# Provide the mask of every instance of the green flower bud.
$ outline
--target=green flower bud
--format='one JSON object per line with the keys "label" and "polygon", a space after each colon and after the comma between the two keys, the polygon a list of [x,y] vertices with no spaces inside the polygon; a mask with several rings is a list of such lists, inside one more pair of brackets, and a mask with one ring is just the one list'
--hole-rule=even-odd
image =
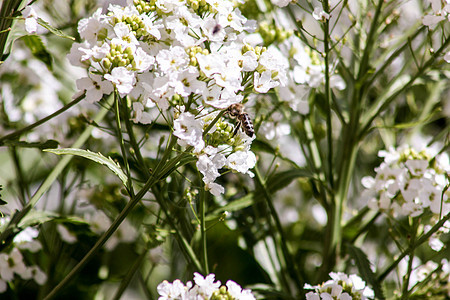
{"label": "green flower bud", "polygon": [[112,64],[110,59],[106,58],[103,58],[101,63],[103,67],[107,70],[109,70]]}

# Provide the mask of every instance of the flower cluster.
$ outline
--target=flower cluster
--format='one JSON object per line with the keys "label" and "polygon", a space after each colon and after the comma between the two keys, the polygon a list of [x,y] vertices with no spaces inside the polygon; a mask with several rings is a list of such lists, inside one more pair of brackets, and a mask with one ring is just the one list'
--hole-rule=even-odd
{"label": "flower cluster", "polygon": [[314,290],[306,294],[306,299],[309,300],[331,299],[340,300],[349,300],[354,299],[363,300],[373,298],[373,292],[370,288],[366,287],[365,282],[358,276],[354,274],[350,275],[345,274],[340,272],[336,273],[333,272],[329,274],[332,279],[320,285],[314,286],[307,284],[305,285],[305,289],[310,289]]}
{"label": "flower cluster", "polygon": [[255,298],[250,289],[242,289],[240,285],[230,280],[227,281],[226,286],[222,286],[220,281],[215,281],[215,274],[210,274],[204,277],[198,273],[194,273],[194,284],[190,281],[188,281],[185,286],[180,280],[176,280],[172,283],[164,281],[158,285],[157,290],[160,296],[159,300],[179,299],[192,300],[204,299],[217,300],[227,299],[244,300],[254,300]]}
{"label": "flower cluster", "polygon": [[368,205],[371,209],[383,211],[394,216],[398,215],[415,217],[420,215],[428,208],[433,214],[446,214],[450,212],[449,191],[443,193],[445,186],[449,183],[448,174],[450,171],[450,167],[448,155],[444,154],[434,157],[427,149],[419,152],[407,146],[404,146],[397,149],[391,148],[387,151],[380,151],[379,156],[384,157],[384,161],[380,166],[375,169],[376,174],[375,178],[369,177],[363,177],[362,184],[369,190],[364,192],[373,192],[377,195],[370,199]]}
{"label": "flower cluster", "polygon": [[[198,158],[197,164],[207,188],[216,196],[225,190],[213,181],[219,176],[218,170],[225,166],[234,171],[245,173],[254,166],[255,156],[250,150],[251,139],[242,134],[234,134],[233,127],[226,119],[220,119],[216,127],[209,126],[212,116],[234,104],[242,103],[250,92],[265,93],[277,86],[286,82],[285,70],[287,65],[275,49],[260,47],[254,42],[249,33],[255,29],[255,22],[247,20],[240,12],[235,1],[152,1],[134,0],[124,7],[110,4],[107,15],[98,10],[92,17],[80,21],[78,29],[83,42],[74,44],[68,58],[74,65],[88,67],[89,75],[76,81],[79,92],[86,92],[86,101],[95,102],[116,89],[121,97],[129,96],[134,121],[142,123],[155,122],[150,111],[174,109],[174,135],[178,137],[180,145],[192,146]],[[204,130],[211,127],[207,136]]]}
{"label": "flower cluster", "polygon": [[[42,245],[36,239],[39,233],[37,229],[31,227],[27,227],[14,237],[11,251],[8,253],[4,252],[0,254],[0,293],[6,292],[8,283],[13,281],[16,275],[20,276],[23,280],[33,280],[40,285],[42,285],[46,282],[47,278],[46,274],[36,265],[29,265],[25,264],[23,255],[21,251],[27,250],[30,252],[34,253],[42,249]],[[3,226],[9,222],[9,218],[0,218],[0,225]]]}
{"label": "flower cluster", "polygon": [[450,262],[446,259],[442,259],[440,264],[433,261],[429,261],[425,264],[420,265],[418,268],[413,271],[413,275],[417,282],[411,282],[410,285],[414,285],[416,287],[413,293],[414,297],[420,298],[420,297],[429,299],[433,298],[437,298],[446,299],[450,296]]}
{"label": "flower cluster", "polygon": [[[450,21],[450,3],[448,0],[444,1],[440,0],[429,0],[431,7],[432,13],[430,14],[425,15],[422,19],[422,23],[430,28],[434,27],[439,23],[445,20],[446,20]],[[444,55],[444,59],[448,62],[450,63],[450,51]]]}
{"label": "flower cluster", "polygon": [[430,26],[428,27],[434,26],[438,23],[446,19],[450,20],[450,4],[448,1],[436,0],[429,0],[429,1],[431,5],[432,13],[428,14],[423,17],[422,22],[425,26]]}

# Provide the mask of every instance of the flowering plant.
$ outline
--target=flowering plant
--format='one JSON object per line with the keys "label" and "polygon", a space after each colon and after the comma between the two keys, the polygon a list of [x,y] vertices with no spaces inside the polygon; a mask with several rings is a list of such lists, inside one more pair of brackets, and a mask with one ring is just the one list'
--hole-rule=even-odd
{"label": "flowering plant", "polygon": [[422,1],[168,0],[31,1],[13,0],[0,4],[0,164],[5,170],[0,177],[0,295],[5,297],[49,299],[59,297],[90,299],[146,298],[151,299],[410,299],[426,297],[449,298],[448,249],[450,223],[448,89],[450,53],[449,22],[450,3],[439,0]]}

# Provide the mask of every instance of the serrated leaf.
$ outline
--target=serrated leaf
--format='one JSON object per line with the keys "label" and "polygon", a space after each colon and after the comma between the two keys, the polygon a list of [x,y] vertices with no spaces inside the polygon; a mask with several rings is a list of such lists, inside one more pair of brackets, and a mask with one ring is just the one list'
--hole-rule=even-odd
{"label": "serrated leaf", "polygon": [[383,292],[379,283],[374,273],[372,272],[371,265],[365,253],[360,249],[350,244],[346,244],[347,249],[350,256],[354,259],[357,266],[360,274],[363,280],[370,284],[373,289],[375,294],[375,298],[383,300],[385,299]]}
{"label": "serrated leaf", "polygon": [[44,142],[34,142],[30,143],[23,141],[6,141],[4,144],[8,146],[12,146],[24,148],[38,148],[42,150],[45,149],[53,148],[57,148],[59,144],[58,141],[54,140],[48,140]]}
{"label": "serrated leaf", "polygon": [[50,70],[52,69],[52,58],[48,51],[46,49],[40,37],[36,35],[27,35],[20,38],[30,50],[32,52],[33,56],[45,63]]}
{"label": "serrated leaf", "polygon": [[285,187],[290,184],[293,180],[300,178],[310,178],[314,175],[308,170],[304,169],[294,169],[290,170],[276,173],[270,176],[267,181],[266,184],[268,191],[271,193],[275,192]]}
{"label": "serrated leaf", "polygon": [[128,181],[127,177],[124,173],[120,167],[115,161],[108,157],[108,158],[99,153],[94,153],[88,150],[79,149],[71,148],[64,148],[60,149],[46,149],[42,151],[53,153],[59,155],[73,155],[83,157],[106,166],[118,176],[125,186],[127,186],[127,181]]}
{"label": "serrated leaf", "polygon": [[18,227],[23,228],[27,228],[25,227],[41,224],[47,222],[56,218],[60,216],[59,215],[53,212],[48,211],[32,210],[19,222]]}
{"label": "serrated leaf", "polygon": [[75,40],[75,38],[64,33],[60,30],[56,28],[55,28],[45,21],[40,18],[38,18],[37,21],[40,25],[48,30],[52,33],[58,36],[72,40]]}

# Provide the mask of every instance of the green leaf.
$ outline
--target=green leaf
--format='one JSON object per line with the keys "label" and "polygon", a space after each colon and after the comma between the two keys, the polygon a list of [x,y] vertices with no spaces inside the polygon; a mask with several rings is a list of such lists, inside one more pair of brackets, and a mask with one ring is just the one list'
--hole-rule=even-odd
{"label": "green leaf", "polygon": [[253,204],[253,198],[254,194],[250,193],[241,198],[232,201],[208,214],[207,218],[206,216],[206,221],[210,221],[215,219],[221,215],[224,211],[231,212],[240,210],[250,206]]}
{"label": "green leaf", "polygon": [[47,222],[56,218],[60,216],[54,212],[37,210],[32,210],[19,222],[18,227],[23,228],[27,228],[25,227],[41,224]]}
{"label": "green leaf", "polygon": [[302,178],[304,177],[308,178],[312,178],[313,174],[308,170],[304,169],[291,169],[291,170],[280,172],[274,174],[269,177],[266,183],[268,191],[271,193],[273,193],[287,186],[294,180],[298,178]]}
{"label": "green leaf", "polygon": [[58,141],[54,140],[48,140],[44,142],[34,142],[30,143],[23,141],[6,141],[4,144],[8,146],[12,146],[24,148],[38,148],[42,150],[45,149],[53,148],[57,148],[59,144]]}
{"label": "green leaf", "polygon": [[64,33],[60,30],[55,28],[45,21],[40,18],[38,18],[37,21],[40,25],[48,30],[52,33],[60,37],[66,38],[71,40],[75,40],[75,38]]}
{"label": "green leaf", "polygon": [[59,155],[64,155],[62,154],[80,156],[98,163],[102,164],[106,166],[111,170],[118,176],[125,186],[127,186],[127,181],[128,181],[127,177],[124,173],[120,167],[115,161],[108,157],[108,158],[99,153],[94,153],[88,150],[79,149],[71,148],[65,148],[61,149],[46,149],[42,151],[53,153]]}
{"label": "green leaf", "polygon": [[45,63],[50,70],[52,69],[52,58],[50,54],[46,49],[40,37],[36,35],[27,35],[20,38],[24,41],[25,45],[29,48],[33,55],[35,57]]}
{"label": "green leaf", "polygon": [[273,154],[277,152],[278,151],[274,148],[268,143],[267,142],[257,139],[252,142],[252,149],[253,151],[264,152],[268,153]]}
{"label": "green leaf", "polygon": [[346,244],[347,249],[350,256],[354,259],[357,266],[360,274],[363,279],[372,286],[375,294],[375,298],[383,300],[385,297],[382,290],[380,285],[374,273],[372,272],[371,265],[365,253],[360,249],[350,244]]}

